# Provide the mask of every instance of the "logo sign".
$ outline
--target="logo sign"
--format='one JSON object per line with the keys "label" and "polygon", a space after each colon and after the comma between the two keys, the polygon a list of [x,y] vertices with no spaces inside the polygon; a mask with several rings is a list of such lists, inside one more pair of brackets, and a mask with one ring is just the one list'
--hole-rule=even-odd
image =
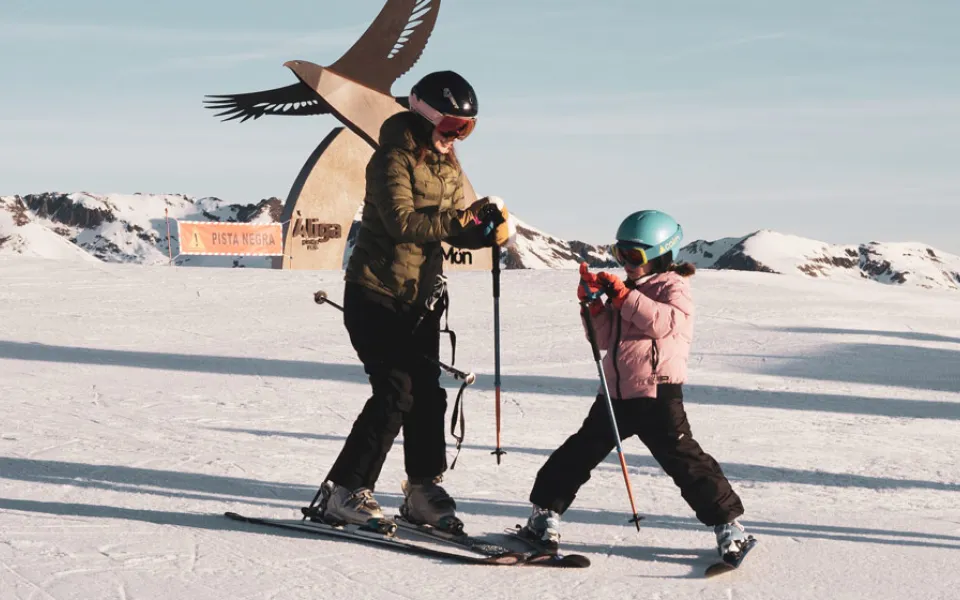
{"label": "logo sign", "polygon": [[461,250],[448,245],[442,251],[444,260],[446,264],[461,266],[473,265],[473,255],[471,251]]}
{"label": "logo sign", "polygon": [[282,239],[282,226],[278,224],[266,224],[178,221],[178,228],[180,244],[180,254],[185,255],[255,256],[283,256]]}
{"label": "logo sign", "polygon": [[340,239],[342,236],[342,227],[338,224],[332,224],[322,223],[319,219],[309,218],[297,218],[293,225],[293,239],[301,239],[301,245],[306,247],[310,250],[317,250],[320,244],[324,243],[332,239]]}

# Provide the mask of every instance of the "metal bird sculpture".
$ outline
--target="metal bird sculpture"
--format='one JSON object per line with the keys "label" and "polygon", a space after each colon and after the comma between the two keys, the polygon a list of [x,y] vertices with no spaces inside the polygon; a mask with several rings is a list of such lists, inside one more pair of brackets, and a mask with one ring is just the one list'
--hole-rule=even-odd
{"label": "metal bird sculpture", "polygon": [[[206,108],[219,111],[215,116],[224,117],[222,121],[257,119],[265,115],[292,116],[323,115],[338,112],[312,85],[304,82],[302,71],[332,71],[349,81],[392,97],[391,89],[394,82],[411,69],[419,59],[425,48],[438,16],[441,0],[388,0],[377,17],[357,42],[342,57],[326,68],[304,61],[288,61],[285,65],[297,75],[299,81],[291,85],[270,90],[249,93],[206,96]],[[402,107],[406,106],[406,96],[395,99]],[[337,115],[349,119],[351,115]]]}

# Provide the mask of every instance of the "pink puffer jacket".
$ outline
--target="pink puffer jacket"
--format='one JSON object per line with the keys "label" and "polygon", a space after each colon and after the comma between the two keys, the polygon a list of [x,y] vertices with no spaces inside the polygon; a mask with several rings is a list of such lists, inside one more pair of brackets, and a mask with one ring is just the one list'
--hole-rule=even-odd
{"label": "pink puffer jacket", "polygon": [[608,302],[603,312],[593,318],[599,349],[607,351],[603,361],[604,371],[611,396],[615,399],[624,399],[656,396],[658,383],[682,383],[686,380],[688,358],[693,337],[694,305],[688,278],[671,271],[641,278],[630,291],[619,310]]}

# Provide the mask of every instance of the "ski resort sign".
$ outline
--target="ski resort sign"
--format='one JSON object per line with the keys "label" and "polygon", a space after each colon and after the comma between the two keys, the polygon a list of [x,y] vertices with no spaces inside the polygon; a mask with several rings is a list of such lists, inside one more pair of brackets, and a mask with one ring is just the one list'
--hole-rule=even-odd
{"label": "ski resort sign", "polygon": [[283,256],[282,224],[266,224],[178,221],[178,229],[180,244],[180,255],[249,256]]}
{"label": "ski resort sign", "polygon": [[320,244],[333,240],[338,240],[342,238],[342,228],[340,224],[333,224],[323,223],[318,219],[307,219],[297,218],[292,226],[292,238],[300,241],[300,245],[310,250],[317,250]]}

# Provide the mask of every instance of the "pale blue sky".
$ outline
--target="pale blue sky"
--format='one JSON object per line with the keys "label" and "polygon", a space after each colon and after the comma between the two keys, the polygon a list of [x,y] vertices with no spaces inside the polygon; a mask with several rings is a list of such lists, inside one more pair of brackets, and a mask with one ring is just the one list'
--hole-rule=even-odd
{"label": "pale blue sky", "polygon": [[[562,237],[608,243],[624,215],[644,207],[671,211],[685,226],[687,240],[742,235],[763,227],[833,242],[920,241],[960,254],[960,3],[956,0],[730,0],[550,0],[443,0],[438,25],[422,59],[393,89],[399,96],[428,71],[451,68],[464,74],[478,90],[481,118],[475,134],[460,146],[463,161],[479,193],[500,195],[529,224]],[[2,0],[0,12],[0,194],[58,191],[186,193],[247,203],[271,196],[284,197],[309,153],[337,122],[333,117],[267,117],[256,121],[220,123],[202,104],[203,95],[263,90],[296,81],[282,63],[296,57],[327,65],[338,58],[374,19],[384,0],[273,0],[269,3],[220,0],[147,2],[136,0]]]}

